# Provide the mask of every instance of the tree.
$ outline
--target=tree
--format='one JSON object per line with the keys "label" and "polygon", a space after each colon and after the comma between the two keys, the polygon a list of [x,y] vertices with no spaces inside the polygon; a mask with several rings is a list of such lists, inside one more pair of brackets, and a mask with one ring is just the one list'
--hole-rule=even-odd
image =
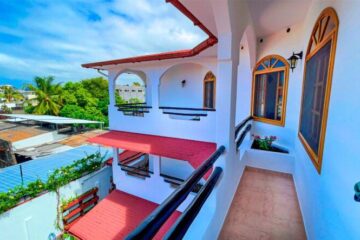
{"label": "tree", "polygon": [[17,100],[21,100],[25,97],[13,88],[10,86],[3,86],[2,89],[3,91],[2,98],[4,98],[6,103],[12,102]]}
{"label": "tree", "polygon": [[142,85],[138,82],[133,82],[134,83],[131,85],[136,86],[140,87]]}
{"label": "tree", "polygon": [[29,83],[27,86],[28,89],[35,92],[36,98],[31,100],[36,102],[36,104],[32,110],[32,113],[41,114],[58,115],[63,104],[62,91],[61,83],[54,84],[54,77],[49,76],[47,77],[35,77],[34,79],[35,85]]}
{"label": "tree", "polygon": [[94,78],[86,79],[82,80],[81,83],[84,89],[85,89],[94,97],[100,100],[105,98],[108,97],[108,81],[102,77],[96,77],[98,78]]}
{"label": "tree", "polygon": [[6,114],[11,114],[12,113],[12,109],[8,107],[4,104],[1,106],[0,112]]}

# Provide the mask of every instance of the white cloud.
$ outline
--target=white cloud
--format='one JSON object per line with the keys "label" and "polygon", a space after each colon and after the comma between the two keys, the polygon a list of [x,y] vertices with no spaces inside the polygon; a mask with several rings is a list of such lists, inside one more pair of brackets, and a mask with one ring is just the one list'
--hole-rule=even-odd
{"label": "white cloud", "polygon": [[[195,28],[191,22],[170,4],[166,4],[164,0],[129,0],[107,1],[103,0],[87,1],[83,0],[69,1],[63,1],[29,0],[29,4],[13,4],[18,8],[26,7],[25,11],[18,11],[23,13],[4,22],[0,21],[0,69],[3,76],[7,78],[30,80],[37,75],[54,75],[58,81],[77,80],[96,75],[94,71],[80,68],[82,63],[112,59],[165,51],[191,48],[206,37],[199,29]],[[15,38],[12,42],[1,34]]]}

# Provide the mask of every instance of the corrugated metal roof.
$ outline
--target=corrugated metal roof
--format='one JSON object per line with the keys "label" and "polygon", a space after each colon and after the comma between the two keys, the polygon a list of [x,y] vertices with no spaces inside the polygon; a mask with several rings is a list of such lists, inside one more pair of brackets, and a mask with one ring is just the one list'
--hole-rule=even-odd
{"label": "corrugated metal roof", "polygon": [[20,165],[22,165],[24,185],[25,185],[40,178],[41,180],[46,181],[50,173],[56,169],[64,166],[69,165],[75,161],[80,159],[86,156],[94,153],[100,150],[101,155],[106,155],[106,160],[112,156],[112,153],[110,149],[94,146],[89,145],[85,145],[77,148],[44,157],[39,158],[20,164],[0,169],[0,192],[5,192],[12,188],[21,184]]}
{"label": "corrugated metal roof", "polygon": [[51,123],[56,124],[98,124],[103,123],[103,122],[78,119],[63,117],[47,115],[43,115],[25,114],[0,114],[1,116],[5,116],[10,118],[12,119],[7,121],[18,122],[19,122],[27,120],[31,120],[34,121]]}

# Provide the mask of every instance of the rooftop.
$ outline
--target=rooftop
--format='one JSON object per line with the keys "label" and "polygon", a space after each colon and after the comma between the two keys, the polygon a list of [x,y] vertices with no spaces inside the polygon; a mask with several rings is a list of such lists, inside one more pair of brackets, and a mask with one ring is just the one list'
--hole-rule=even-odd
{"label": "rooftop", "polygon": [[27,121],[27,120],[40,122],[56,124],[102,124],[103,122],[78,119],[63,117],[47,115],[43,115],[25,114],[0,114],[0,116],[4,116],[9,118],[11,118],[6,121],[13,122],[18,122]]}
{"label": "rooftop", "polygon": [[22,181],[20,171],[20,166],[22,167],[23,177],[23,184],[27,184],[40,178],[41,180],[46,181],[49,174],[56,169],[60,167],[68,165],[88,155],[94,154],[98,151],[107,158],[110,158],[111,154],[106,148],[91,146],[83,146],[59,153],[39,158],[23,163],[0,169],[0,192],[5,192],[14,187],[22,184]]}
{"label": "rooftop", "polygon": [[38,126],[24,125],[15,124],[11,123],[4,122],[0,122],[0,139],[5,140],[9,142],[14,142],[22,140],[42,134],[48,132],[49,130],[44,129]]}

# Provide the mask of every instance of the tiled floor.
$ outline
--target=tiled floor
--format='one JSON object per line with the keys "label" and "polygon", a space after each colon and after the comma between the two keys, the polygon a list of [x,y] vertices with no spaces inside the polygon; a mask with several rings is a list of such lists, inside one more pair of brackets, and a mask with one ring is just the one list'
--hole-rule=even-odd
{"label": "tiled floor", "polygon": [[258,239],[295,240],[306,239],[302,218],[300,211],[293,181],[292,177],[286,174],[246,167],[222,230],[220,235],[220,239]]}

